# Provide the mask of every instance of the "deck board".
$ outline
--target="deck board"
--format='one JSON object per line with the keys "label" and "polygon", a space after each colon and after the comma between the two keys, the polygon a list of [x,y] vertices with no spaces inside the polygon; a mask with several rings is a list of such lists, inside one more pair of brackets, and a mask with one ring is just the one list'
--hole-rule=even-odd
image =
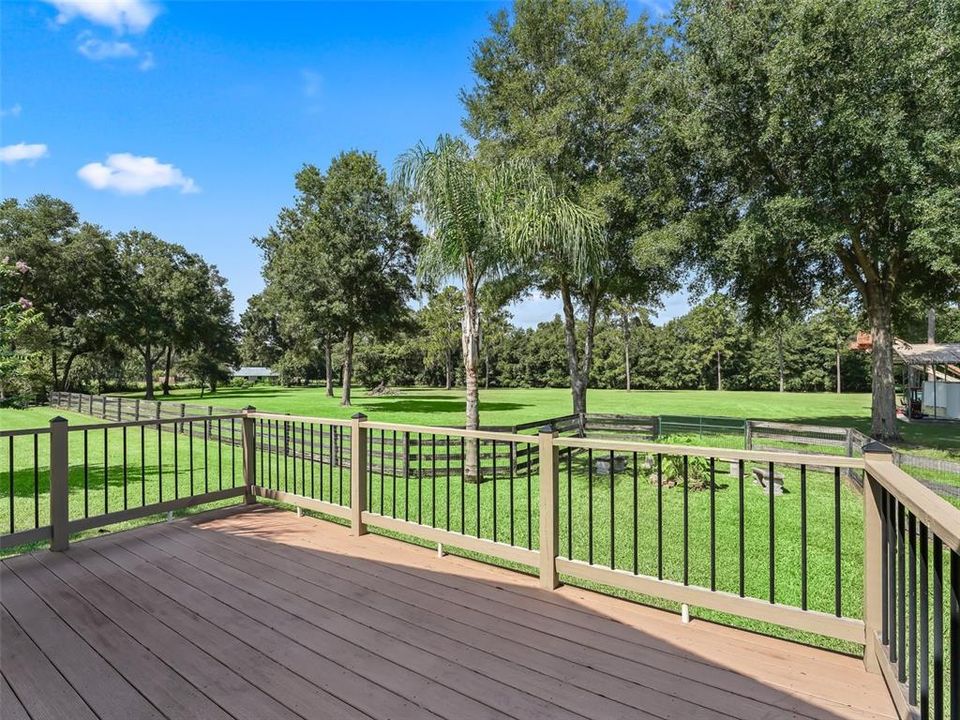
{"label": "deck board", "polygon": [[700,621],[681,626],[675,615],[576,588],[542,591],[534,578],[374,535],[353,538],[344,527],[257,505],[246,512],[212,514],[101,537],[75,544],[67,553],[40,552],[0,562],[0,603],[4,604],[2,658],[4,715],[28,717],[311,718],[446,718],[451,720],[619,718],[742,719],[795,718],[879,720],[896,716],[881,677],[866,673],[860,660]]}

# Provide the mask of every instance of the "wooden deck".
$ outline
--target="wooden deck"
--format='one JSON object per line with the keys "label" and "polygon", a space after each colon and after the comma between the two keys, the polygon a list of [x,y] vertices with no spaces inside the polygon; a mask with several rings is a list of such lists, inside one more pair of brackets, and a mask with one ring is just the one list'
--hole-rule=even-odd
{"label": "wooden deck", "polygon": [[373,535],[353,538],[346,528],[259,506],[244,512],[161,524],[77,543],[66,553],[41,552],[4,560],[0,569],[2,616],[0,706],[3,719],[166,718],[423,718],[472,719],[729,718],[889,718],[895,714],[881,676],[866,673],[860,660],[702,622],[682,625],[674,615],[577,589],[539,590],[536,579]]}

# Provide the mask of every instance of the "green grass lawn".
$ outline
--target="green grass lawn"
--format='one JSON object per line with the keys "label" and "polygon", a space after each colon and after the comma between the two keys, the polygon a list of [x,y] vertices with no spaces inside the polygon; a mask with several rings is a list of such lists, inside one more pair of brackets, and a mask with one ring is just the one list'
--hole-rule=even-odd
{"label": "green grass lawn", "polygon": [[[864,432],[870,431],[870,394],[791,393],[736,391],[633,391],[589,390],[588,405],[590,412],[653,415],[659,414],[717,416],[759,420],[773,420],[857,428]],[[235,409],[251,405],[262,411],[298,414],[319,417],[344,418],[361,411],[373,420],[428,425],[462,426],[464,421],[464,391],[427,388],[401,388],[396,396],[370,397],[364,390],[354,389],[353,407],[345,408],[340,405],[339,389],[335,398],[327,397],[323,388],[284,387],[262,385],[246,388],[222,388],[215,395],[205,394],[202,399],[198,390],[175,391],[167,400]],[[555,388],[532,389],[493,389],[480,391],[481,424],[495,426],[516,424],[569,414],[571,410],[570,390]],[[960,425],[901,423],[904,445],[940,450],[933,455],[960,457]],[[4,426],[4,411],[0,410],[0,427]]]}

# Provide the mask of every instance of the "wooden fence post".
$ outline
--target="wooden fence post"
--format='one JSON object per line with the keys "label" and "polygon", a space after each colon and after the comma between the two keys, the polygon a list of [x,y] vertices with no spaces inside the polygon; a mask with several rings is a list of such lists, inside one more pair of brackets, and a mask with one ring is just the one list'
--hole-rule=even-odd
{"label": "wooden fence post", "polygon": [[135,402],[135,420],[139,421],[140,419],[140,399],[136,397]]}
{"label": "wooden fence post", "polygon": [[864,527],[864,549],[863,614],[865,632],[864,665],[869,672],[880,673],[880,665],[875,650],[875,637],[882,629],[882,559],[883,525],[880,509],[882,500],[881,487],[872,477],[869,468],[869,461],[893,461],[893,456],[889,448],[878,442],[869,442],[861,448],[866,462],[863,477]]}
{"label": "wooden fence post", "polygon": [[243,410],[242,429],[242,441],[243,475],[245,489],[244,498],[244,503],[248,505],[255,503],[255,494],[253,489],[256,484],[256,447],[255,418],[251,416],[255,411],[254,406],[249,406]]}
{"label": "wooden fence post", "polygon": [[753,445],[752,438],[752,434],[753,430],[752,421],[746,419],[745,424],[745,450],[751,450]]}
{"label": "wooden fence post", "polygon": [[351,451],[350,468],[351,490],[351,526],[353,535],[360,536],[367,533],[366,525],[362,521],[362,515],[367,503],[366,492],[368,430],[363,423],[368,417],[362,413],[357,413],[352,416],[351,423]]}
{"label": "wooden fence post", "polygon": [[50,487],[49,491],[51,534],[50,550],[55,551],[63,551],[69,548],[68,478],[69,474],[68,423],[65,418],[58,416],[50,420],[50,468],[49,473]]}
{"label": "wooden fence post", "polygon": [[540,500],[539,569],[540,587],[552,590],[559,586],[555,562],[559,542],[558,531],[558,506],[557,501],[559,466],[559,450],[553,441],[558,435],[550,425],[540,428],[538,437],[539,445],[539,472]]}

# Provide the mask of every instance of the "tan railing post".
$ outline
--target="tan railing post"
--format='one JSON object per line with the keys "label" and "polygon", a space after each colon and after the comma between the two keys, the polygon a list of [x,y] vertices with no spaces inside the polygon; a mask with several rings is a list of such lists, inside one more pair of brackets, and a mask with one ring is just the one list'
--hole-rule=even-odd
{"label": "tan railing post", "polygon": [[55,551],[63,551],[69,548],[68,512],[69,492],[68,483],[69,471],[68,422],[65,418],[58,416],[50,420],[50,467],[49,474],[50,486],[49,495],[50,507],[51,539],[50,550]]}
{"label": "tan railing post", "polygon": [[362,514],[366,506],[366,492],[368,428],[363,424],[367,417],[364,413],[357,413],[352,416],[351,423],[351,451],[350,468],[351,502],[350,513],[352,534],[358,536],[368,533],[366,526],[362,521]]}
{"label": "tan railing post", "polygon": [[539,429],[539,478],[540,492],[539,575],[541,587],[552,590],[558,587],[556,560],[558,544],[558,506],[557,501],[559,466],[559,448],[553,443],[557,435],[552,426],[546,426]]}
{"label": "tan railing post", "polygon": [[255,503],[255,494],[253,489],[256,485],[256,444],[255,421],[253,414],[255,410],[254,406],[249,406],[243,410],[242,429],[243,478],[245,487],[244,502],[249,505]]}
{"label": "tan railing post", "polygon": [[863,477],[864,527],[864,571],[863,588],[864,602],[863,615],[865,630],[864,664],[869,672],[880,673],[879,660],[876,655],[875,635],[882,629],[882,555],[883,527],[880,507],[882,500],[881,487],[872,476],[869,465],[869,460],[884,461],[892,460],[891,450],[880,442],[870,442],[863,446],[862,450],[865,462]]}

